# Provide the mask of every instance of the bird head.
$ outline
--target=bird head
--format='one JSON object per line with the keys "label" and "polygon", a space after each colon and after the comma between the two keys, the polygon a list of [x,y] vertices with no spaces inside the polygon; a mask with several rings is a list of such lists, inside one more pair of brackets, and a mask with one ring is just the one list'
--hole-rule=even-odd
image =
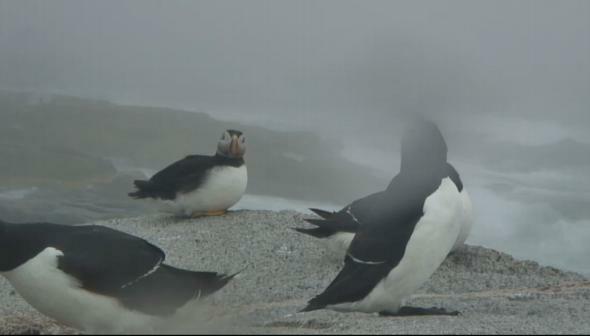
{"label": "bird head", "polygon": [[218,143],[217,150],[217,154],[220,155],[231,158],[242,158],[245,152],[246,148],[245,141],[245,137],[241,131],[229,129],[229,130],[224,131]]}
{"label": "bird head", "polygon": [[401,158],[402,170],[410,170],[436,168],[447,162],[447,145],[439,129],[435,123],[431,121],[422,119],[411,121],[404,131],[401,143]]}

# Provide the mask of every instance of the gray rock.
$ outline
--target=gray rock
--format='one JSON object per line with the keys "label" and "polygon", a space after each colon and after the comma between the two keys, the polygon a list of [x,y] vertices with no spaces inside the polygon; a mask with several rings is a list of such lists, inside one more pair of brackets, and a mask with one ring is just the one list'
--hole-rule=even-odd
{"label": "gray rock", "polygon": [[[241,333],[478,333],[590,333],[590,282],[582,275],[542,266],[532,261],[519,261],[504,253],[478,246],[468,246],[449,256],[433,276],[407,304],[419,306],[438,306],[463,312],[459,317],[425,317],[385,318],[370,314],[323,311],[298,313],[308,300],[322,291],[339,271],[340,262],[334,260],[315,239],[295,232],[291,228],[305,225],[302,219],[304,215],[290,211],[233,211],[224,216],[193,219],[179,219],[164,215],[154,215],[97,222],[142,237],[159,246],[167,253],[167,263],[183,268],[231,273],[241,271],[237,278],[210,299],[211,308],[207,312],[223,320],[223,331]],[[3,317],[0,326],[0,333],[15,333],[28,330],[37,330],[43,333],[71,333],[75,331],[52,323],[35,311],[17,295],[10,295],[12,288],[3,278],[0,282],[0,312]],[[203,331],[185,326],[175,331],[192,332]],[[20,325],[14,323],[14,316],[20,316]]]}

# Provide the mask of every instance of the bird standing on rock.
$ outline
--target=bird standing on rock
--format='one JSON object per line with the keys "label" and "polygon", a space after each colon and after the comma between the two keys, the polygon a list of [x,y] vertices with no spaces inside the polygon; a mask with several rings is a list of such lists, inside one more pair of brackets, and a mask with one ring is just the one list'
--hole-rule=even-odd
{"label": "bird standing on rock", "polygon": [[[393,193],[387,192],[392,188],[396,186],[396,180],[400,177],[396,176],[385,190],[377,192],[356,200],[336,212],[313,208],[309,209],[321,218],[309,218],[304,220],[316,227],[310,228],[296,228],[295,230],[319,239],[324,242],[327,247],[340,255],[344,256],[360,226],[367,218],[370,215],[375,204],[388,201],[393,202],[397,201]],[[461,217],[461,228],[451,252],[456,251],[463,246],[471,230],[473,220],[471,199],[458,174],[452,165],[448,163],[449,174],[453,175],[459,187],[464,213]]]}
{"label": "bird standing on rock", "polygon": [[447,161],[447,146],[437,126],[429,121],[420,120],[413,123],[404,131],[401,148],[401,170],[385,191],[373,195],[351,208],[358,212],[343,211],[333,216],[344,216],[349,223],[356,222],[356,233],[347,251],[343,268],[324,292],[312,299],[302,311],[311,311],[325,308],[340,311],[356,311],[394,316],[407,315],[455,315],[459,313],[437,308],[403,307],[404,300],[415,292],[436,270],[457,242],[466,214],[462,195],[463,185],[456,171]]}
{"label": "bird standing on rock", "polygon": [[247,184],[247,171],[245,162],[243,157],[246,149],[245,136],[239,131],[230,129],[225,131],[218,143],[216,152],[214,156],[190,155],[172,164],[157,173],[148,180],[138,180],[134,181],[137,191],[129,193],[129,196],[140,199],[151,198],[160,201],[164,206],[163,210],[182,216],[189,216],[193,217],[222,215],[232,206],[239,201],[245,192]]}
{"label": "bird standing on rock", "polygon": [[226,285],[234,277],[211,272],[197,272],[180,269],[164,264],[165,254],[159,248],[140,238],[106,227],[94,225],[71,226],[47,223],[13,224],[0,221],[0,272],[26,301],[40,312],[62,323],[87,332],[100,333],[149,331],[151,326],[156,328],[168,319],[176,317],[180,310],[197,299],[209,295]]}

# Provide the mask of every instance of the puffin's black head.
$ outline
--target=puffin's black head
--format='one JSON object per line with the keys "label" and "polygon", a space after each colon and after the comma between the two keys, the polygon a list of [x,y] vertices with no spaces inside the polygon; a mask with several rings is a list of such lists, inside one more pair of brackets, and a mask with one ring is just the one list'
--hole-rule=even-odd
{"label": "puffin's black head", "polygon": [[401,171],[410,170],[436,168],[446,163],[447,157],[447,146],[441,133],[435,123],[425,120],[415,120],[408,125],[403,134],[401,144]]}
{"label": "puffin's black head", "polygon": [[245,152],[246,148],[245,141],[245,137],[241,131],[229,129],[229,130],[224,131],[218,143],[217,150],[217,154],[220,155],[232,158],[242,158]]}

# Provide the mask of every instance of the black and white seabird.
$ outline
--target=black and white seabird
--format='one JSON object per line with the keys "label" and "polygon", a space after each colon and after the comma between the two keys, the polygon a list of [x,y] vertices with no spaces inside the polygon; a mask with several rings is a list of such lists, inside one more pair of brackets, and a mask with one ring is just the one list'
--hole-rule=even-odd
{"label": "black and white seabird", "polygon": [[437,314],[454,315],[458,312],[448,312],[444,309],[403,307],[404,300],[418,289],[436,270],[456,243],[463,224],[464,208],[461,194],[462,184],[457,173],[447,162],[447,146],[437,126],[430,121],[417,121],[406,129],[402,138],[401,169],[387,189],[380,193],[374,194],[352,206],[355,212],[345,217],[343,212],[334,215],[350,218],[347,223],[356,222],[356,233],[347,251],[343,268],[324,292],[312,299],[302,311],[311,311],[324,308],[342,311],[378,312],[384,315],[414,315]]}
{"label": "black and white seabird", "polygon": [[148,330],[177,315],[184,307],[222,288],[233,277],[211,272],[197,272],[180,269],[163,264],[165,253],[157,247],[140,238],[106,227],[94,225],[71,226],[47,223],[12,224],[0,221],[0,272],[26,301],[40,312],[64,324],[89,332],[133,332]]}
{"label": "black and white seabird", "polygon": [[[337,212],[327,211],[321,209],[309,208],[321,218],[309,218],[304,220],[316,227],[310,228],[296,228],[295,230],[302,233],[310,235],[323,241],[329,249],[339,254],[344,255],[355,235],[361,223],[365,222],[367,218],[371,213],[372,209],[377,202],[390,200],[395,203],[396,198],[389,198],[389,190],[395,186],[399,175],[398,174],[390,183],[386,190],[374,193],[354,201]],[[457,184],[463,204],[463,216],[461,216],[461,229],[456,241],[451,251],[455,251],[463,246],[471,230],[473,220],[471,199],[460,178],[459,174],[451,164],[447,162],[450,175],[453,175],[453,179]]]}
{"label": "black and white seabird", "polygon": [[137,191],[129,193],[129,196],[136,198],[151,198],[161,201],[164,206],[163,210],[183,216],[222,215],[229,208],[239,201],[245,192],[247,184],[247,171],[245,162],[243,157],[245,152],[245,136],[238,130],[226,130],[219,141],[215,155],[211,156],[199,155],[190,155],[170,165],[157,173],[148,180],[138,180],[134,181]]}

